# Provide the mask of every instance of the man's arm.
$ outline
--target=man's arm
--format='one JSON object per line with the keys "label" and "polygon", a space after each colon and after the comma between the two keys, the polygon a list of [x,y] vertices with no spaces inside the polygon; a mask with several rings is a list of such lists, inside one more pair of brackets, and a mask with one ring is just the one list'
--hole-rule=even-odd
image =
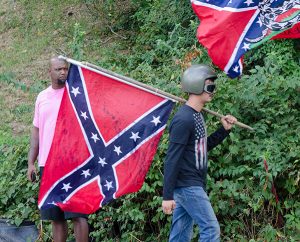
{"label": "man's arm", "polygon": [[163,197],[162,208],[164,213],[169,214],[171,214],[175,207],[175,202],[173,198],[173,193],[176,183],[177,178],[179,171],[179,163],[183,155],[185,149],[185,145],[181,144],[175,143],[170,142],[165,163],[164,164],[164,176]]}
{"label": "man's arm", "polygon": [[39,128],[38,128],[34,126],[32,129],[31,134],[30,145],[30,149],[28,155],[28,165],[27,176],[29,181],[32,181],[32,173],[36,174],[36,169],[34,164],[37,158],[39,150]]}
{"label": "man's arm", "polygon": [[180,168],[180,162],[185,151],[186,145],[189,139],[190,133],[191,123],[188,121],[176,118],[175,117],[171,124],[170,131],[169,141],[169,145],[166,158],[164,165],[164,177],[163,196],[163,200],[162,204],[163,212],[167,214],[171,214],[175,207],[175,202],[173,198],[173,193],[176,183],[178,175]]}
{"label": "man's arm", "polygon": [[230,115],[226,115],[221,118],[221,122],[223,126],[216,131],[208,137],[207,142],[207,147],[208,151],[209,151],[219,144],[229,135],[230,131],[234,124],[235,123],[237,122],[237,119],[234,117]]}

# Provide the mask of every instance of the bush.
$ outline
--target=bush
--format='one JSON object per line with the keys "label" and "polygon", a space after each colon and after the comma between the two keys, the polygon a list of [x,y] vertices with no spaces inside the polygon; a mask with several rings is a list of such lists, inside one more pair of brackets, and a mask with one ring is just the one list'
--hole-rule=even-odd
{"label": "bush", "polygon": [[[300,55],[297,41],[290,40],[268,41],[258,49],[250,51],[245,57],[244,75],[239,79],[230,80],[219,70],[218,90],[213,102],[207,107],[213,110],[234,115],[241,121],[255,128],[255,133],[236,127],[225,142],[210,153],[210,162],[208,182],[209,195],[221,225],[223,241],[298,241],[300,232],[300,193],[299,189],[300,173],[300,134],[300,100],[299,65]],[[191,9],[190,3],[182,1],[160,1],[154,0],[128,1],[128,5],[124,9],[120,8],[121,1],[86,1],[74,1],[74,4],[87,4],[92,11],[90,21],[75,26],[75,34],[66,34],[67,45],[72,47],[73,54],[87,59],[103,67],[128,76],[178,96],[183,96],[180,87],[180,77],[182,70],[191,63],[210,62],[206,50],[198,44],[195,35],[198,22]],[[163,163],[168,143],[168,135],[167,130],[162,138],[151,168],[141,190],[137,193],[125,196],[104,207],[90,217],[91,235],[94,241],[166,241],[169,233],[171,216],[164,216],[161,209],[161,200],[163,173]],[[18,224],[25,219],[38,221],[39,216],[36,205],[37,185],[26,182],[26,159],[28,148],[28,139],[19,139],[11,138],[9,131],[0,131],[0,160],[1,164],[0,215],[12,219]],[[93,31],[97,17],[106,23],[110,23],[113,32],[106,29],[101,30],[106,37],[122,35],[126,37],[108,44],[99,42],[99,32]],[[206,114],[209,134],[220,125],[216,118]],[[98,8],[108,10],[104,15],[98,16],[94,3],[99,3]],[[23,17],[29,21],[25,26],[30,26],[33,14],[29,12]],[[16,28],[21,25],[20,21],[14,20]],[[52,8],[58,7],[60,2],[56,1]],[[30,4],[23,0],[21,4]],[[192,240],[196,241],[197,233]]]}

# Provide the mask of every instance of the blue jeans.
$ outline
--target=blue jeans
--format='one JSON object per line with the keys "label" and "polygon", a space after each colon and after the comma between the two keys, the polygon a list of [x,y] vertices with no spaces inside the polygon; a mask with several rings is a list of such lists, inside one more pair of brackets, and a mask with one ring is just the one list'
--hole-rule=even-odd
{"label": "blue jeans", "polygon": [[178,188],[174,190],[174,198],[176,205],[173,215],[171,231],[169,241],[172,242],[186,242],[190,241],[193,233],[193,226],[194,222],[199,226],[200,234],[199,241],[204,242],[220,242],[220,227],[208,197],[206,193],[201,186],[193,186],[191,187],[186,187]]}

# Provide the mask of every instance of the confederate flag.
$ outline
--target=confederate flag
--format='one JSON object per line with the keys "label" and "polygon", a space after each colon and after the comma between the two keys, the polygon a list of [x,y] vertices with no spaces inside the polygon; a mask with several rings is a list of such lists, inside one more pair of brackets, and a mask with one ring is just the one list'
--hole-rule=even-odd
{"label": "confederate flag", "polygon": [[110,201],[125,194],[138,191],[142,185],[146,174],[150,166],[173,105],[173,101],[128,83],[117,77],[83,66],[72,65],[70,67],[65,90],[60,107],[53,140],[44,171],[40,189],[38,205],[42,209],[58,206],[65,211],[78,212],[88,214],[92,213]]}
{"label": "confederate flag", "polygon": [[206,47],[213,63],[226,72],[229,77],[233,78],[241,75],[243,67],[242,64],[242,57],[247,51],[257,46],[270,39],[281,38],[300,38],[300,0],[242,0],[191,0],[193,9],[200,20],[200,24],[197,31],[197,37],[200,43]]}

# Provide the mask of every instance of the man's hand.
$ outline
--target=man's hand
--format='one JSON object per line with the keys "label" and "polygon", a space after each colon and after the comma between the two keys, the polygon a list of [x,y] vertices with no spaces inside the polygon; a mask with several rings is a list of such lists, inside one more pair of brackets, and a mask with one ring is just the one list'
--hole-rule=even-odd
{"label": "man's hand", "polygon": [[34,173],[36,177],[36,170],[35,166],[30,164],[29,166],[28,164],[27,176],[28,180],[32,182],[34,182],[32,179],[32,174]]}
{"label": "man's hand", "polygon": [[221,119],[221,122],[223,126],[225,129],[226,130],[230,130],[232,127],[237,121],[237,120],[234,116],[230,115],[225,115],[227,116],[223,116]]}
{"label": "man's hand", "polygon": [[172,214],[173,210],[175,209],[176,205],[174,200],[163,200],[162,205],[163,212],[166,214]]}
{"label": "man's hand", "polygon": [[[30,145],[30,149],[28,153],[28,162],[27,177],[29,181],[33,182],[34,175],[35,175],[35,178],[37,173],[37,172],[34,164],[37,158],[39,151],[39,128],[33,126],[31,133]],[[34,174],[33,176],[33,172]]]}

